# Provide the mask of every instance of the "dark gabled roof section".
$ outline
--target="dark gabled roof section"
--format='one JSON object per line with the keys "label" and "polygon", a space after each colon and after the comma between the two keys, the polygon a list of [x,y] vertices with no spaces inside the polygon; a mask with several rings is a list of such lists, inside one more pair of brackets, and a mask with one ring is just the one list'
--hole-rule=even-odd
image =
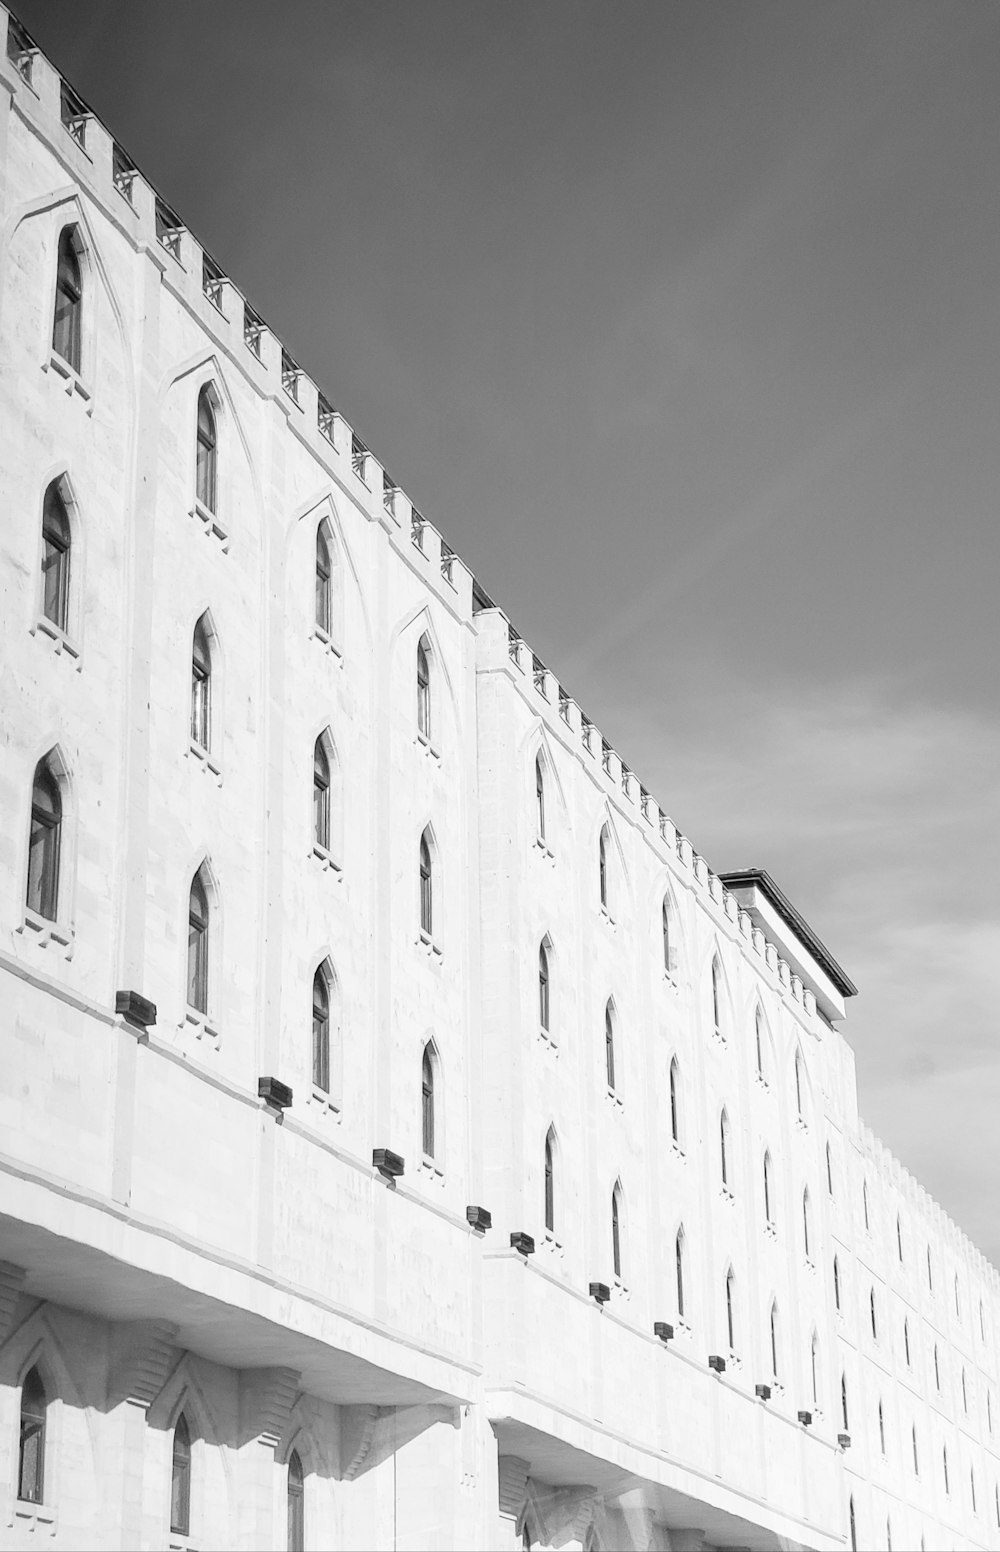
{"label": "dark gabled roof section", "polygon": [[756,867],[718,874],[721,881],[729,890],[745,886],[757,886],[782,918],[811,953],[843,996],[848,997],[858,994],[856,987],[808,924],[765,870]]}

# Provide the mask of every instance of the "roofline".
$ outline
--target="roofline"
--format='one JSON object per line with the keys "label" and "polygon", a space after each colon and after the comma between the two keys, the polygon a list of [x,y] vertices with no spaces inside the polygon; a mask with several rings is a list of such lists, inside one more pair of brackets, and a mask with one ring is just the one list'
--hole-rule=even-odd
{"label": "roofline", "polygon": [[720,881],[729,889],[743,885],[757,885],[782,918],[808,948],[842,995],[846,997],[857,995],[857,988],[766,870],[758,868],[747,868],[719,874]]}

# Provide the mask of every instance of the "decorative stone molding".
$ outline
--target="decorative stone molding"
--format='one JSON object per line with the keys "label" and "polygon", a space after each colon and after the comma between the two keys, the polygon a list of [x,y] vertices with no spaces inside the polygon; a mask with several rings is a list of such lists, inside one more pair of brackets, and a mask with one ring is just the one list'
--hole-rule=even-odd
{"label": "decorative stone molding", "polygon": [[147,1410],[154,1399],[162,1390],[176,1356],[176,1327],[163,1319],[123,1323],[115,1328],[109,1380],[109,1399],[114,1406],[125,1399]]}
{"label": "decorative stone molding", "polygon": [[0,1346],[5,1341],[10,1331],[16,1306],[22,1290],[26,1275],[25,1269],[5,1261],[0,1263]]}
{"label": "decorative stone molding", "polygon": [[529,1462],[512,1455],[499,1455],[498,1460],[499,1503],[500,1513],[510,1516],[519,1516],[523,1505],[529,1468]]}
{"label": "decorative stone molding", "polygon": [[574,1485],[556,1488],[529,1478],[525,1488],[525,1503],[521,1519],[529,1521],[534,1534],[531,1538],[547,1546],[558,1548],[573,1539],[581,1541],[593,1518],[596,1491],[590,1485]]}
{"label": "decorative stone molding", "polygon": [[300,1386],[301,1377],[298,1371],[283,1366],[242,1371],[240,1375],[240,1432],[243,1439],[257,1438],[268,1447],[275,1449],[284,1432]]}
{"label": "decorative stone molding", "polygon": [[444,1422],[455,1428],[460,1427],[460,1409],[440,1402],[398,1408],[376,1406],[369,1404],[343,1406],[341,1410],[341,1475],[344,1480],[353,1480],[382,1462],[435,1424]]}

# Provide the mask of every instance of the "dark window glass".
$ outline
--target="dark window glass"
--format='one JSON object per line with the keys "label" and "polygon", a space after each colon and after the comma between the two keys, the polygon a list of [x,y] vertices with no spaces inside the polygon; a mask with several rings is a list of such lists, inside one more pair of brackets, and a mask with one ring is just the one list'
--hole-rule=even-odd
{"label": "dark window glass", "polygon": [[673,970],[671,944],[670,917],[670,910],[668,901],[665,897],[662,904],[662,938],[664,971],[668,974]]}
{"label": "dark window glass", "polygon": [[684,1315],[684,1242],[683,1233],[679,1232],[676,1239],[675,1248],[675,1258],[678,1318],[683,1319]]}
{"label": "dark window glass", "polygon": [[79,372],[81,358],[82,283],[75,228],[63,228],[59,241],[57,279],[53,329],[53,348],[75,371]]}
{"label": "dark window glass", "polygon": [[192,650],[191,739],[200,748],[206,750],[210,749],[211,725],[211,653],[206,619],[203,615],[195,627]]}
{"label": "dark window glass", "polygon": [[543,772],[540,759],[536,759],[535,766],[536,806],[536,813],[537,835],[539,840],[545,841],[546,832],[545,798]]}
{"label": "dark window glass", "polygon": [[203,508],[212,514],[216,513],[217,493],[217,431],[215,410],[213,406],[210,388],[206,385],[201,389],[198,400],[196,469],[196,498]]}
{"label": "dark window glass", "polygon": [[613,1013],[610,1001],[606,1006],[605,1023],[606,1079],[609,1089],[615,1090],[615,1062]]}
{"label": "dark window glass", "polygon": [[720,1121],[720,1148],[721,1178],[724,1186],[729,1186],[729,1163],[728,1154],[729,1126],[727,1113],[723,1111]]}
{"label": "dark window glass", "polygon": [[422,1063],[422,1144],[424,1156],[434,1158],[435,1142],[435,1118],[434,1067],[430,1044],[424,1049]]}
{"label": "dark window glass", "polygon": [[842,1374],[841,1391],[842,1417],[844,1432],[849,1431],[849,1419],[847,1393],[846,1376]]}
{"label": "dark window glass", "polygon": [[776,1307],[772,1305],[770,1320],[770,1334],[773,1377],[777,1380],[779,1371],[778,1362],[778,1340],[777,1323],[778,1319]]}
{"label": "dark window glass", "polygon": [[422,933],[429,938],[433,936],[433,890],[432,867],[430,848],[425,834],[421,839],[419,853],[420,897],[420,924]]}
{"label": "dark window glass", "polygon": [[430,670],[426,639],[422,637],[417,646],[417,722],[419,734],[429,742],[431,735]]}
{"label": "dark window glass", "polygon": [[672,1140],[679,1145],[679,1096],[678,1092],[679,1074],[676,1059],[671,1061],[669,1078],[670,1086],[670,1104]]}
{"label": "dark window glass", "polygon": [[65,632],[67,628],[69,591],[71,532],[65,504],[57,483],[53,482],[46,490],[43,507],[43,615]]}
{"label": "dark window glass", "polygon": [[735,1293],[735,1280],[734,1275],[731,1270],[726,1277],[726,1295],[727,1329],[730,1349],[735,1352],[735,1311],[734,1307]]}
{"label": "dark window glass", "polygon": [[849,1502],[849,1516],[850,1532],[851,1552],[858,1552],[855,1511],[854,1501],[852,1496]]}
{"label": "dark window glass", "polygon": [[315,585],[315,618],[317,626],[329,635],[331,630],[332,620],[332,569],[330,548],[326,530],[327,526],[325,522],[318,527],[316,539]]}
{"label": "dark window glass", "polygon": [[763,1171],[764,1177],[764,1194],[765,1216],[767,1224],[772,1223],[771,1182],[771,1160],[769,1154],[765,1154]]}
{"label": "dark window glass", "polygon": [[608,908],[608,861],[607,856],[608,834],[606,825],[601,832],[599,842],[599,878],[600,902],[603,907]]}
{"label": "dark window glass", "polygon": [[26,902],[28,908],[45,919],[54,921],[57,917],[61,844],[62,801],[58,783],[48,763],[43,759],[36,767],[33,783]]}
{"label": "dark window glass", "polygon": [[621,1239],[620,1208],[619,1192],[616,1186],[612,1196],[612,1239],[614,1276],[620,1279],[622,1274]]}
{"label": "dark window glass", "polygon": [[173,1436],[170,1528],[173,1533],[187,1536],[190,1528],[191,1448],[189,1429],[183,1413],[178,1417]]}
{"label": "dark window glass", "polygon": [[330,1089],[330,1001],[328,984],[321,966],[315,973],[313,983],[312,1081],[314,1086],[327,1094]]}
{"label": "dark window glass", "polygon": [[199,870],[192,880],[189,901],[188,978],[188,1004],[194,1009],[204,1014],[208,1006],[209,928],[209,907],[206,889]]}
{"label": "dark window glass", "polygon": [[545,1141],[544,1168],[545,1174],[544,1193],[545,1227],[550,1233],[554,1233],[554,1167],[552,1134],[550,1132]]}
{"label": "dark window glass", "polygon": [[833,1270],[835,1301],[835,1305],[838,1311],[841,1307],[841,1292],[838,1257],[834,1256]]}
{"label": "dark window glass", "polygon": [[548,1032],[550,1025],[550,987],[548,954],[544,942],[539,949],[539,1008],[540,1026],[543,1031]]}
{"label": "dark window glass", "polygon": [[20,1500],[35,1503],[43,1502],[44,1480],[45,1429],[47,1400],[43,1383],[37,1369],[33,1367],[25,1377],[21,1390],[18,1496]]}
{"label": "dark window glass", "polygon": [[714,960],[712,966],[711,978],[712,982],[712,995],[713,1021],[715,1033],[721,1038],[723,1034],[721,1015],[721,972],[718,960]]}
{"label": "dark window glass", "polygon": [[288,1459],[287,1486],[287,1544],[288,1552],[304,1552],[304,1484],[302,1464],[297,1452],[293,1450]]}
{"label": "dark window glass", "polygon": [[326,850],[330,848],[330,769],[329,760],[321,737],[316,740],[314,747],[313,776],[313,819],[315,844]]}

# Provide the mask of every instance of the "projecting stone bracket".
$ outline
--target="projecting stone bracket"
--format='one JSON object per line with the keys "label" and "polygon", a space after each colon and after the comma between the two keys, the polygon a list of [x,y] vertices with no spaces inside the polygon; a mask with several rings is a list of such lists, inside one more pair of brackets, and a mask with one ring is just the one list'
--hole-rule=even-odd
{"label": "projecting stone bracket", "polygon": [[243,1370],[240,1375],[240,1435],[243,1442],[255,1438],[272,1449],[276,1448],[284,1433],[299,1390],[301,1377],[298,1371],[283,1366]]}
{"label": "projecting stone bracket", "polygon": [[457,1428],[461,1425],[458,1407],[437,1403],[397,1408],[369,1405],[350,1405],[341,1407],[341,1475],[344,1480],[353,1480],[382,1462],[436,1423],[443,1422]]}
{"label": "projecting stone bracket", "polygon": [[147,1410],[164,1386],[176,1357],[175,1342],[177,1327],[163,1320],[125,1322],[114,1329],[112,1354],[109,1381],[109,1400],[113,1406],[126,1400]]}

